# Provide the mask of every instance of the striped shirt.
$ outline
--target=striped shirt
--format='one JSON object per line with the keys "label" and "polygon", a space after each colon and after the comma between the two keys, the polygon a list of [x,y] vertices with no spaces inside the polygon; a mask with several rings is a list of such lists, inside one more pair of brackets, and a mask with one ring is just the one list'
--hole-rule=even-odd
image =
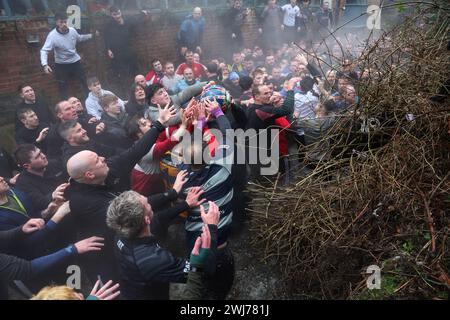
{"label": "striped shirt", "polygon": [[[229,145],[225,144],[219,145],[215,151],[215,155],[208,165],[198,171],[189,170],[189,166],[184,165],[189,172],[188,180],[184,187],[183,192],[185,196],[191,187],[202,186],[204,191],[203,198],[214,202],[219,207],[220,213],[220,219],[218,225],[218,246],[227,240],[225,235],[221,231],[231,225],[233,213],[232,208],[233,188],[231,173],[231,168],[233,160],[233,147]],[[188,217],[185,224],[186,231],[191,232],[201,232],[203,224],[201,217],[200,207],[190,208]],[[203,205],[207,213],[209,206],[206,201]]]}

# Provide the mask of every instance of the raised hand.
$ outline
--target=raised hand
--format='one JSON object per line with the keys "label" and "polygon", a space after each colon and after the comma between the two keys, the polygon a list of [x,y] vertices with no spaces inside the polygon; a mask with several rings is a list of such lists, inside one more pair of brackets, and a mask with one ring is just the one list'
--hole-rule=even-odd
{"label": "raised hand", "polygon": [[301,64],[306,65],[304,66],[308,65],[308,62],[306,57],[302,54],[298,54],[296,57],[296,60]]}
{"label": "raised hand", "polygon": [[220,216],[220,212],[218,207],[214,202],[208,201],[209,207],[208,212],[207,214],[203,206],[200,207],[202,221],[206,224],[210,224],[217,225],[219,221]]}
{"label": "raised hand", "polygon": [[210,99],[205,100],[204,105],[205,110],[206,110],[209,115],[213,115],[216,118],[221,115],[223,115],[222,109],[221,109],[219,104],[218,103],[214,97],[214,100],[208,100]]}
{"label": "raised hand", "polygon": [[199,200],[200,196],[204,193],[204,190],[200,187],[193,187],[191,188],[190,188],[186,198],[186,201],[190,208],[192,208],[196,207],[200,205],[206,201],[206,199]]}
{"label": "raised hand", "polygon": [[[211,243],[211,235],[209,229],[207,225],[203,225],[202,230],[202,234],[197,238],[194,246],[191,253],[190,262],[191,262],[191,266],[199,267],[203,267],[206,260],[208,251],[204,251],[210,249]],[[203,251],[203,256],[200,252],[200,248],[204,249],[206,249],[201,251]]]}
{"label": "raised hand", "polygon": [[59,185],[52,194],[52,197],[53,201],[57,202],[61,202],[65,201],[64,193],[66,189],[69,185],[69,183],[64,183],[60,185]]}
{"label": "raised hand", "polygon": [[287,83],[286,88],[287,91],[292,90],[294,89],[297,83],[301,81],[301,78],[297,77],[293,77],[295,78],[291,78]]}
{"label": "raised hand", "polygon": [[56,223],[58,223],[66,216],[70,213],[70,206],[69,201],[66,201],[58,208],[56,212],[51,219],[53,221]]}
{"label": "raised hand", "polygon": [[95,296],[96,297],[100,300],[112,300],[116,298],[120,293],[121,292],[117,289],[119,288],[119,283],[116,284],[111,287],[113,283],[113,281],[111,280],[107,282],[104,286],[99,289],[98,288],[100,284],[100,280],[97,280],[90,294],[91,296]]}
{"label": "raised hand", "polygon": [[45,226],[45,221],[42,219],[29,219],[22,227],[22,229],[23,233],[28,234],[32,233],[41,229]]}
{"label": "raised hand", "polygon": [[11,185],[15,185],[19,176],[20,176],[20,173],[17,174],[9,180],[9,184]]}
{"label": "raised hand", "polygon": [[192,98],[189,103],[187,107],[185,108],[184,112],[184,116],[192,121],[195,117],[196,107],[198,103],[196,99],[194,98]]}
{"label": "raised hand", "polygon": [[103,122],[99,123],[96,127],[96,134],[101,134],[105,129],[105,124]]}
{"label": "raised hand", "polygon": [[170,102],[163,108],[161,108],[159,104],[157,105],[159,110],[159,116],[158,120],[161,124],[166,125],[166,124],[170,119],[176,115],[177,111],[174,106],[170,107],[169,108]]}
{"label": "raised hand", "polygon": [[174,183],[173,188],[177,193],[178,194],[180,193],[183,186],[187,181],[186,177],[188,174],[189,173],[185,170],[181,170],[177,175],[176,179]]}
{"label": "raised hand", "polygon": [[185,127],[188,127],[190,122],[191,122],[191,118],[189,117],[189,113],[187,113],[187,110],[181,110],[181,125]]}
{"label": "raised hand", "polygon": [[88,121],[89,124],[93,124],[97,122],[98,121],[96,117],[91,117]]}
{"label": "raised hand", "polygon": [[45,127],[47,128],[42,129],[40,133],[39,134],[38,139],[37,137],[36,142],[40,143],[41,142],[47,137],[49,131],[49,127]]}
{"label": "raised hand", "polygon": [[103,243],[104,239],[104,238],[94,236],[80,241],[74,244],[74,245],[76,249],[79,254],[82,254],[93,251],[100,251],[104,245]]}

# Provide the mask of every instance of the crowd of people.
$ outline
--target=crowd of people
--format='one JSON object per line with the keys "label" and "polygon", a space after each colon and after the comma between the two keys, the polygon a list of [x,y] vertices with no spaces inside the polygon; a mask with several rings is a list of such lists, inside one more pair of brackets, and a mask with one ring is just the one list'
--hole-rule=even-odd
{"label": "crowd of people", "polygon": [[[60,88],[61,100],[50,109],[44,97],[36,95],[31,82],[23,85],[17,90],[22,102],[17,107],[15,130],[17,147],[11,157],[4,149],[0,150],[0,245],[0,298],[7,298],[6,289],[11,280],[21,280],[34,292],[51,283],[65,285],[67,265],[80,265],[83,273],[94,286],[90,298],[113,299],[119,296],[125,299],[170,299],[169,283],[187,283],[185,299],[225,299],[233,286],[235,267],[229,241],[234,229],[247,218],[245,190],[249,182],[261,178],[260,164],[249,163],[239,164],[234,161],[241,149],[225,138],[227,130],[240,129],[260,132],[279,127],[280,135],[268,138],[277,140],[280,168],[285,184],[289,184],[297,166],[304,160],[298,157],[299,148],[319,141],[340,115],[351,112],[351,106],[358,102],[357,91],[358,82],[374,70],[359,70],[355,62],[357,36],[349,35],[341,42],[349,44],[329,47],[326,42],[312,42],[307,27],[297,27],[296,19],[305,22],[312,16],[305,8],[307,1],[298,6],[295,0],[282,7],[269,0],[263,14],[262,45],[248,48],[243,41],[240,27],[248,12],[239,1],[234,1],[230,13],[234,22],[230,37],[234,44],[232,57],[202,57],[202,35],[205,23],[199,7],[180,25],[179,53],[185,60],[179,64],[159,56],[151,62],[152,70],[138,73],[130,43],[130,26],[139,22],[141,18],[132,22],[123,17],[119,9],[111,6],[106,49],[119,80],[131,73],[134,77],[128,97],[121,97],[103,88],[99,77],[85,77],[76,48],[76,42],[88,40],[96,35],[79,35],[75,29],[68,27],[66,14],[56,14],[56,28],[50,32],[41,52],[42,67],[46,73],[54,73]],[[186,241],[179,244],[191,257],[177,257],[160,245],[160,240],[166,238],[169,226],[180,219],[184,220]],[[33,299],[83,299],[79,294],[67,287],[53,286],[42,289]],[[86,96],[68,96],[68,81],[80,80]],[[172,164],[175,174],[166,174],[163,163],[169,153],[178,155],[179,163]],[[329,26],[330,18],[326,3],[317,20],[326,30]],[[54,51],[55,63],[51,66],[47,56]],[[187,133],[203,138],[186,141]],[[189,145],[179,152],[181,143]],[[278,37],[277,31],[283,31],[284,37]],[[258,152],[247,147],[247,153]],[[107,284],[99,290],[100,282]],[[220,137],[211,132],[222,132]]]}

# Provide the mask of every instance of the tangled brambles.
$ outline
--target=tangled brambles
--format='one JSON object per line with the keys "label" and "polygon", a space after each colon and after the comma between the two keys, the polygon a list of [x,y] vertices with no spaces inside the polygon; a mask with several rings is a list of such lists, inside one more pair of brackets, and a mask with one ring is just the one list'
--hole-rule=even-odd
{"label": "tangled brambles", "polygon": [[[352,111],[342,116],[320,141],[299,150],[305,156],[303,165],[309,164],[309,172],[289,187],[279,187],[279,178],[269,186],[256,185],[251,188],[252,197],[251,208],[255,244],[263,250],[264,257],[278,257],[283,273],[295,297],[349,299],[374,298],[447,298],[450,285],[449,237],[450,179],[450,108],[448,103],[434,104],[430,99],[449,77],[450,61],[447,46],[450,39],[449,7],[429,5],[421,7],[400,25],[385,33],[366,47],[358,62],[360,68],[369,70],[369,75],[358,84],[359,101]],[[381,290],[366,290],[366,270],[371,264],[381,267]]]}

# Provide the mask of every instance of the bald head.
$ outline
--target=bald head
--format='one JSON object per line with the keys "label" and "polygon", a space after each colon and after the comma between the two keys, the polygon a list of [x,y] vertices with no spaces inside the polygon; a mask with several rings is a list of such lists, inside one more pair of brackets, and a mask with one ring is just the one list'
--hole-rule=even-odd
{"label": "bald head", "polygon": [[193,10],[193,17],[195,20],[199,20],[201,18],[202,14],[202,9],[199,7],[195,7]]}
{"label": "bald head", "polygon": [[144,75],[137,75],[134,80],[135,84],[138,84],[144,87],[145,89],[146,85],[146,80]]}
{"label": "bald head", "polygon": [[103,184],[109,171],[109,169],[103,157],[99,157],[96,153],[91,151],[86,150],[78,153],[73,156],[68,160],[67,165],[67,171],[70,177],[74,180],[80,183],[93,184],[95,185],[99,184]]}
{"label": "bald head", "polygon": [[97,154],[91,151],[81,151],[70,158],[67,163],[67,170],[70,177],[75,180],[80,180],[91,167],[91,165]]}

